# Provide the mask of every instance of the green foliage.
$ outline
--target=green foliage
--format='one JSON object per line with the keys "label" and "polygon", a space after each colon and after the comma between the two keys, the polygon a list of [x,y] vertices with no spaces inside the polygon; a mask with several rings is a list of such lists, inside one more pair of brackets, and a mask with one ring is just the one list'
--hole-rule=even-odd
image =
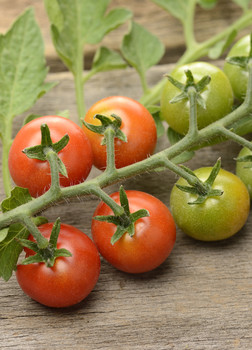
{"label": "green foliage", "polygon": [[74,1],[58,0],[44,0],[46,9],[51,23],[51,30],[53,42],[59,56],[68,68],[73,74],[77,74],[78,70],[78,58],[83,55],[84,46],[87,44],[99,44],[105,35],[119,26],[131,17],[131,13],[129,10],[118,8],[106,13],[110,0],[78,0]]}
{"label": "green foliage", "polygon": [[29,9],[17,19],[10,30],[6,34],[0,36],[0,67],[2,74],[0,76],[0,94],[1,116],[1,125],[0,129],[3,136],[4,132],[6,119],[12,119],[13,117],[22,113],[34,105],[37,99],[50,89],[54,85],[53,83],[47,84],[44,83],[47,73],[47,69],[45,63],[44,52],[44,48],[40,30],[34,18],[33,9]]}
{"label": "green foliage", "polygon": [[145,74],[148,69],[153,66],[159,62],[163,55],[165,50],[164,46],[159,39],[148,31],[143,27],[135,22],[132,22],[130,30],[128,34],[124,36],[121,48],[121,51],[124,57],[130,65],[134,67],[139,74],[142,80],[145,80]]}

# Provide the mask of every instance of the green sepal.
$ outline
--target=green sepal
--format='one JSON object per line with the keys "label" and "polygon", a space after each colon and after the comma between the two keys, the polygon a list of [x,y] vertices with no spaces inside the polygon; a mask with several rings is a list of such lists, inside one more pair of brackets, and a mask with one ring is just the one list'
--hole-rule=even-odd
{"label": "green sepal", "polygon": [[54,265],[56,258],[61,257],[70,257],[73,255],[68,250],[63,248],[57,250],[57,242],[60,231],[60,219],[58,218],[54,224],[52,230],[50,237],[48,246],[46,248],[42,249],[39,248],[36,242],[34,242],[24,239],[18,239],[21,245],[30,249],[34,251],[36,254],[28,257],[24,259],[21,263],[23,265],[27,265],[33,263],[45,263],[47,267],[51,267]]}
{"label": "green sepal", "polygon": [[46,154],[49,148],[58,153],[67,145],[69,141],[69,137],[67,134],[63,136],[60,140],[55,143],[52,142],[49,128],[47,124],[42,124],[41,127],[41,144],[24,149],[22,152],[26,154],[29,158],[33,159],[37,159],[42,161],[46,161],[47,159]]}
{"label": "green sepal", "polygon": [[246,70],[248,69],[248,65],[249,61],[252,57],[252,34],[251,32],[250,39],[250,50],[248,56],[239,56],[227,57],[226,60],[229,64],[235,65],[240,67]]}
{"label": "green sepal", "polygon": [[251,168],[252,166],[252,155],[247,155],[242,157],[236,158],[234,159],[238,162],[244,162],[251,163],[246,165],[245,164],[244,168]]}
{"label": "green sepal", "polygon": [[[115,138],[117,138],[123,141],[123,142],[127,142],[127,138],[125,134],[121,131],[120,126],[121,128],[122,121],[120,117],[112,113],[110,118],[104,115],[98,114],[97,114],[93,117],[101,121],[101,125],[95,125],[88,123],[84,120],[82,120],[82,122],[85,126],[88,129],[93,132],[101,135],[105,135],[106,130],[111,127],[114,131]],[[102,140],[102,145],[106,144],[106,135]]]}
{"label": "green sepal", "polygon": [[128,233],[130,237],[133,237],[135,233],[135,223],[139,218],[150,216],[149,212],[145,209],[141,209],[133,213],[130,213],[129,204],[127,196],[123,186],[121,186],[119,191],[120,201],[121,205],[124,210],[123,214],[119,216],[114,215],[100,216],[96,216],[92,218],[99,221],[111,223],[117,226],[116,232],[114,234],[111,239],[111,243],[112,245],[118,241],[125,233]]}
{"label": "green sepal", "polygon": [[170,75],[166,75],[166,76],[172,85],[173,84],[177,89],[181,91],[177,96],[170,100],[170,103],[177,103],[185,99],[189,99],[189,90],[190,88],[194,88],[196,92],[196,100],[199,105],[203,108],[205,109],[206,107],[205,100],[202,98],[201,93],[210,82],[211,81],[211,77],[207,75],[203,77],[202,78],[201,80],[196,83],[193,76],[192,72],[190,70],[186,70],[185,72],[187,79],[186,78],[186,83],[184,84],[175,79],[171,76]]}
{"label": "green sepal", "polygon": [[188,203],[189,205],[196,204],[201,204],[205,202],[209,197],[221,196],[223,193],[221,190],[212,188],[214,182],[220,170],[221,166],[221,162],[220,158],[219,158],[209,174],[209,176],[205,182],[202,182],[196,175],[192,170],[184,166],[181,166],[187,173],[194,177],[198,180],[193,186],[185,186],[177,184],[176,183],[176,187],[180,189],[180,190],[194,195],[198,195],[198,196],[195,201],[189,202]]}

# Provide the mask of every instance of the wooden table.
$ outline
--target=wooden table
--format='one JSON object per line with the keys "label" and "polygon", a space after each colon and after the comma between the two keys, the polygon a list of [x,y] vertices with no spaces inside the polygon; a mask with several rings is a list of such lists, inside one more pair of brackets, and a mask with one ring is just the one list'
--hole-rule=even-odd
{"label": "wooden table", "polygon": [[[246,225],[238,234],[228,240],[217,243],[201,243],[188,238],[178,228],[176,245],[166,262],[154,271],[139,275],[130,275],[117,271],[102,259],[101,275],[97,285],[88,298],[76,306],[65,310],[56,310],[47,308],[33,301],[24,295],[13,276],[8,283],[1,281],[0,290],[0,349],[32,349],[41,350],[50,349],[117,350],[213,350],[252,349],[252,312],[251,308],[252,272],[251,264],[252,244],[252,215]],[[77,121],[74,90],[72,76],[67,72],[59,71],[61,66],[47,44],[49,62],[53,62],[52,67],[60,67],[49,75],[48,80],[60,82],[57,86],[40,100],[33,109],[34,113],[51,114],[58,110],[68,109],[73,120]],[[136,98],[140,97],[141,91],[138,78],[130,68],[125,72],[115,71],[98,75],[88,82],[86,93],[86,101],[88,106],[107,95],[120,94]],[[90,236],[91,217],[98,202],[94,197],[86,199],[74,199],[70,206],[66,203],[46,210],[45,214],[51,220],[61,217],[62,221],[75,226]],[[148,192],[161,200],[169,207],[169,195],[176,178],[174,174],[168,171],[157,173],[150,173],[127,180],[124,184],[127,189],[135,189]],[[217,158],[221,155],[223,168],[234,172],[235,166],[234,158],[240,149],[238,145],[229,142],[198,151],[194,159],[186,164],[193,169],[214,164]],[[5,17],[5,24],[11,20],[16,9],[13,4],[13,12],[9,11],[13,3],[22,8],[31,3],[40,8],[40,1],[1,1],[1,8],[6,9],[5,16],[1,10],[0,19]],[[170,64],[162,64],[150,70],[149,75],[150,84],[154,84],[165,73],[171,69]],[[169,145],[167,139],[163,137],[158,140],[157,151]],[[106,189],[110,193],[118,189],[118,184]],[[16,130],[21,126],[22,116],[17,119]],[[89,177],[95,176],[99,170],[93,169]],[[138,2],[128,1],[129,6]],[[148,3],[148,10],[154,5]],[[3,198],[3,190],[1,185],[1,198]],[[44,34],[47,27],[43,27]]]}

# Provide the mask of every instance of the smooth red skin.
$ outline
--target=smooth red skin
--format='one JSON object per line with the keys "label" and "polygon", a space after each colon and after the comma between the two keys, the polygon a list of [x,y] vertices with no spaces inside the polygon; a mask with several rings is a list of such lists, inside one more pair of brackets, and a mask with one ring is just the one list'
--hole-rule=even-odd
{"label": "smooth red skin", "polygon": [[40,144],[41,140],[41,133],[40,128],[41,124],[46,123],[50,130],[52,142],[57,142],[67,133],[70,138],[67,146],[60,151],[58,155],[65,165],[68,173],[68,177],[60,176],[60,185],[64,187],[76,184],[84,181],[89,174],[93,163],[93,157],[90,142],[81,128],[71,120],[58,116],[45,116],[36,119],[23,126],[17,134],[14,140],[9,153],[9,167],[10,173],[15,184],[21,187],[28,188],[30,193],[34,197],[39,196],[49,189],[51,182],[50,167],[48,162],[29,158],[21,151],[25,148]]}
{"label": "smooth red skin", "polygon": [[[46,306],[58,308],[72,306],[82,301],[93,289],[97,283],[100,271],[100,258],[97,249],[91,239],[77,228],[62,223],[57,245],[57,248],[66,248],[72,253],[72,257],[61,257],[57,258],[53,267],[49,268],[43,263],[35,263],[27,265],[18,265],[16,273],[17,281],[24,292],[34,300]],[[40,226],[39,229],[46,238],[49,238],[52,229],[53,223],[49,223]],[[32,251],[26,249],[26,256],[33,255]]]}
{"label": "smooth red skin", "polygon": [[[127,143],[115,138],[115,159],[116,167],[120,168],[142,160],[153,154],[157,140],[156,126],[152,116],[146,108],[138,102],[130,98],[121,96],[112,96],[100,100],[93,105],[88,111],[85,117],[85,121],[91,124],[99,125],[101,122],[93,117],[97,114],[102,114],[108,116],[115,114],[122,118],[122,122],[121,129],[127,137]],[[83,126],[84,130],[90,141],[92,147],[94,158],[94,165],[99,169],[104,170],[106,167],[106,146],[100,144],[104,136],[94,133]]]}
{"label": "smooth red skin", "polygon": [[[143,208],[149,210],[150,216],[142,218],[136,221],[135,226],[135,234],[131,238],[128,233],[124,234],[122,238],[113,245],[111,243],[111,238],[116,230],[116,226],[110,223],[97,221],[93,218],[92,225],[92,233],[93,239],[101,255],[112,265],[118,269],[130,273],[143,273],[154,269],[164,262],[171,252],[175,243],[176,237],[176,227],[172,215],[166,206],[158,199],[146,193],[132,190],[126,191],[129,201],[130,211],[133,212]],[[101,215],[109,215],[113,214],[111,209],[105,203],[101,202],[95,211],[94,216]],[[110,196],[119,204],[119,194],[115,193]]]}

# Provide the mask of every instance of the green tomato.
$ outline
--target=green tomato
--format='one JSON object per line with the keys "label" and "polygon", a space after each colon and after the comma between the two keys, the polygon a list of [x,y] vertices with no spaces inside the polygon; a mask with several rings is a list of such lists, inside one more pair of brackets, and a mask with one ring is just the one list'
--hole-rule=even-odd
{"label": "green tomato", "polygon": [[[172,190],[170,200],[170,206],[176,224],[181,228],[184,233],[197,240],[204,241],[216,241],[225,239],[230,237],[239,231],[244,225],[248,217],[250,206],[250,200],[248,190],[241,180],[235,175],[225,170],[221,169],[218,174],[212,187],[223,191],[222,196],[215,196],[207,198],[205,202],[201,204],[187,204],[196,200],[197,196],[180,190],[175,184]],[[195,173],[201,181],[205,181],[208,177],[212,169],[211,167],[205,167],[196,170]],[[185,179],[180,178],[177,183],[180,185],[188,185]]]}
{"label": "green tomato", "polygon": [[[242,181],[246,186],[249,192],[250,197],[252,200],[252,162],[238,162],[237,160],[236,165],[236,173],[237,175]],[[252,155],[252,151],[245,147],[239,152],[238,158],[250,155],[251,157]]]}
{"label": "green tomato", "polygon": [[[231,83],[234,94],[237,99],[243,101],[246,94],[248,79],[248,70],[237,65],[232,64],[225,62],[223,69]],[[250,49],[250,35],[247,35],[236,42],[229,52],[227,57],[238,56],[248,56]]]}
{"label": "green tomato", "polygon": [[[185,71],[189,69],[192,73],[196,83],[208,74],[211,78],[211,81],[205,88],[201,95],[205,101],[206,107],[205,109],[198,105],[197,110],[197,114],[198,128],[201,129],[226,115],[231,111],[233,104],[233,94],[231,85],[228,79],[222,70],[211,64],[204,62],[194,62],[189,64],[180,66],[173,71],[171,75],[172,77],[182,83],[186,83],[186,78]],[[189,125],[189,113],[190,107],[188,99],[184,99],[176,103],[169,103],[176,96],[182,92],[169,81],[167,81],[164,87],[161,97],[161,118],[167,122],[171,128],[179,133],[184,135],[187,133]]]}

